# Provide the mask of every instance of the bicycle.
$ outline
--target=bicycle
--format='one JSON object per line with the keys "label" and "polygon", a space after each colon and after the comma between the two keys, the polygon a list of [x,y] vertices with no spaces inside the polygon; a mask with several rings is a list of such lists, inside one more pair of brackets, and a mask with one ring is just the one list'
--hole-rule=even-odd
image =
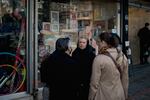
{"label": "bicycle", "polygon": [[[4,63],[7,62],[8,61],[4,61],[3,65],[2,63],[0,66],[0,74],[1,72],[0,77],[0,95],[6,94],[15,93],[21,89],[25,82],[26,76],[26,68],[23,61],[20,57],[15,55],[15,54],[7,52],[0,52],[0,56],[4,58],[8,58],[9,57],[10,62],[6,64]],[[13,66],[12,63],[15,59],[15,63]]]}
{"label": "bicycle", "polygon": [[24,87],[26,78],[26,68],[24,62],[24,61],[21,57],[20,53],[21,43],[23,39],[23,33],[21,33],[18,41],[17,46],[15,53],[9,52],[0,52],[0,95],[15,93],[19,91],[23,91],[21,89]]}

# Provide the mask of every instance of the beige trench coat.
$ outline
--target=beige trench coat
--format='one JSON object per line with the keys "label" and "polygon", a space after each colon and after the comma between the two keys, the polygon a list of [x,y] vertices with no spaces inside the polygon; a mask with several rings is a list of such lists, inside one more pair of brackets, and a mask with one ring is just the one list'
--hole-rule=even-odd
{"label": "beige trench coat", "polygon": [[[120,72],[119,72],[111,58],[105,55],[101,54],[96,56],[96,58],[94,60],[92,69],[92,73],[90,85],[89,98],[89,100],[125,100],[127,98],[128,94],[128,64],[127,59],[123,54],[121,51],[119,54],[119,60],[118,58],[117,63],[121,65],[122,75],[122,79],[120,79]],[[115,60],[118,56],[118,53],[116,49],[114,48],[112,49],[108,49],[108,50]]]}

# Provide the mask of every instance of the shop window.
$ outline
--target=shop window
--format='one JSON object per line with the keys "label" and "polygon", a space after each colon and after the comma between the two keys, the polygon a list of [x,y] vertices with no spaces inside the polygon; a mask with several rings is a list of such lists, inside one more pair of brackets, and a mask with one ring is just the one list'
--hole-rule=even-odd
{"label": "shop window", "polygon": [[[39,30],[39,36],[38,41],[39,39],[39,46],[38,44],[39,50],[39,68],[43,59],[45,59],[45,55],[50,54],[55,50],[55,44],[56,40],[60,37],[68,37],[70,38],[72,42],[72,46],[73,50],[76,48],[78,37],[85,34],[90,40],[92,39],[96,39],[99,34],[104,31],[112,31],[117,25],[117,2],[108,2],[93,0],[71,0],[64,2],[63,2],[59,0],[52,0],[51,2],[47,3],[48,2],[43,3],[43,7],[39,9],[44,9],[44,10],[42,15],[40,10],[38,18],[40,26],[44,26]],[[49,8],[44,7],[46,4]],[[92,42],[91,45],[93,45]],[[46,13],[44,12],[47,11]]]}
{"label": "shop window", "polygon": [[25,91],[26,91],[26,68],[25,55],[26,57],[25,49],[26,51],[25,42],[26,38],[25,37],[26,31],[25,33],[26,27],[26,15],[25,11],[26,7],[25,4],[26,4],[25,0],[1,0],[0,3],[0,95],[4,95],[14,93]]}

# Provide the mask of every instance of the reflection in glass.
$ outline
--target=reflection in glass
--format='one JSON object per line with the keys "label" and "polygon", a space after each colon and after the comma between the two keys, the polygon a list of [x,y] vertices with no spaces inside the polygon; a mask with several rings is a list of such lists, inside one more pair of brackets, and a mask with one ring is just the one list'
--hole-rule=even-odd
{"label": "reflection in glass", "polygon": [[14,1],[8,0],[2,0],[4,1],[0,2],[0,25],[0,61],[0,95],[2,95],[14,93],[24,91],[26,90],[26,68],[25,55],[26,57],[25,50],[26,50],[25,43],[26,18],[25,9],[25,0],[19,0],[21,1],[13,0]]}

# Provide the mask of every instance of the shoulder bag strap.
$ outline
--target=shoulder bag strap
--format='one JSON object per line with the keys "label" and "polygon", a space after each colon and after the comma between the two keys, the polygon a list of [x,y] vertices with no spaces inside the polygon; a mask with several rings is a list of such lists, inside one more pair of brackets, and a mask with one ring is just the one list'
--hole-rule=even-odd
{"label": "shoulder bag strap", "polygon": [[116,61],[109,52],[103,54],[111,58],[113,61],[120,74],[120,77],[122,77],[122,73],[120,65],[119,64],[118,65]]}

